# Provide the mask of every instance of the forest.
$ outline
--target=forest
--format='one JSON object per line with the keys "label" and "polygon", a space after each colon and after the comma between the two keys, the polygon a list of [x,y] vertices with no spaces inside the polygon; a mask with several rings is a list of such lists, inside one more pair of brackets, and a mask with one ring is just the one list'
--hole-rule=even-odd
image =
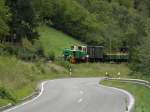
{"label": "forest", "polygon": [[42,24],[46,24],[49,26],[62,31],[69,35],[70,35],[86,44],[91,45],[104,45],[107,51],[111,42],[111,50],[115,52],[119,52],[122,48],[126,48],[130,56],[130,67],[135,71],[141,72],[146,75],[150,72],[150,16],[150,0],[0,0],[0,55],[15,55],[22,58],[22,59],[38,57],[44,57],[43,51],[38,40],[39,36],[37,31],[37,27]]}

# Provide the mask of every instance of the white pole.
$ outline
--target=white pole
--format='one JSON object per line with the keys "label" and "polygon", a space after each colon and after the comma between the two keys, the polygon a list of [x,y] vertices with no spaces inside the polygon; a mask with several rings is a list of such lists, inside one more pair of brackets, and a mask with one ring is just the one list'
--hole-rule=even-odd
{"label": "white pole", "polygon": [[128,112],[128,100],[126,96],[125,99],[125,112]]}
{"label": "white pole", "polygon": [[70,66],[69,73],[71,77],[72,75],[72,70]]}
{"label": "white pole", "polygon": [[118,72],[118,77],[120,80],[120,72]]}
{"label": "white pole", "polygon": [[110,49],[110,64],[111,62],[111,48],[112,50],[111,45],[111,37],[109,37]]}

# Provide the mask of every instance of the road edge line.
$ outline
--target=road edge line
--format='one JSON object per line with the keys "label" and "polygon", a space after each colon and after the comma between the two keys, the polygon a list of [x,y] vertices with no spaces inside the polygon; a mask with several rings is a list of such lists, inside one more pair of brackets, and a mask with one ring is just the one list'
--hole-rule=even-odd
{"label": "road edge line", "polygon": [[3,111],[4,112],[8,112],[23,106],[36,100],[37,99],[43,94],[44,90],[44,85],[48,82],[46,81],[42,82],[40,85],[40,87],[38,87],[39,90],[40,91],[37,96],[30,100],[23,103],[19,104],[18,105]]}
{"label": "road edge line", "polygon": [[107,88],[108,88],[119,91],[127,95],[128,97],[128,101],[129,99],[128,104],[128,111],[125,112],[134,112],[135,100],[134,96],[130,93],[127,91],[126,90],[113,87],[106,86],[102,85],[103,86]]}

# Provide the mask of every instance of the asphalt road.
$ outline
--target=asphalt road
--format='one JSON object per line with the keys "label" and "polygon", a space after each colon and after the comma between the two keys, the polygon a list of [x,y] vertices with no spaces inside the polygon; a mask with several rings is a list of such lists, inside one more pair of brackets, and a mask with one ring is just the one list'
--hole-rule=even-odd
{"label": "asphalt road", "polygon": [[52,80],[45,83],[43,92],[35,99],[18,106],[5,111],[3,112],[125,112],[125,100],[126,94],[123,93],[119,91],[109,88],[99,85],[100,78],[74,78],[72,79],[62,79]]}

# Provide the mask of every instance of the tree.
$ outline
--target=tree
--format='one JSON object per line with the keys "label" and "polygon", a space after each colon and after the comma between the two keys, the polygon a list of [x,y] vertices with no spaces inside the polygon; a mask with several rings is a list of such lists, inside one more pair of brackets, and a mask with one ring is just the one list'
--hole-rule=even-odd
{"label": "tree", "polygon": [[[149,51],[150,45],[150,19],[146,19],[148,20],[145,20],[145,24],[144,24],[145,26],[143,28],[145,32],[145,37],[140,38],[140,44],[139,44],[135,46],[134,47],[134,53],[132,50],[133,55],[131,56],[133,57],[132,60],[131,68],[135,71],[141,72],[145,74],[149,74],[150,70],[150,49]],[[137,41],[137,40],[135,37],[136,41]]]}
{"label": "tree", "polygon": [[9,29],[8,25],[8,21],[9,21],[11,17],[10,18],[11,15],[9,11],[9,9],[6,5],[5,7],[5,3],[4,0],[0,0],[0,40],[2,40],[7,34],[8,36]]}
{"label": "tree", "polygon": [[50,16],[50,18],[53,24],[53,28],[54,27],[63,31],[73,36],[78,39],[83,40],[81,41],[88,42],[86,41],[91,40],[95,38],[91,37],[96,35],[91,35],[93,36],[89,35],[96,32],[98,32],[100,26],[99,23],[96,18],[94,14],[92,14],[78,3],[76,1],[64,0],[56,0],[54,4],[54,8],[53,10],[54,12],[52,16]]}
{"label": "tree", "polygon": [[141,45],[142,46],[139,46],[136,50],[136,56],[133,61],[132,66],[133,70],[144,73],[144,74],[148,75],[150,72],[150,52],[149,47],[150,49],[150,36],[149,38],[145,38],[145,39]]}
{"label": "tree", "polygon": [[134,0],[112,0],[112,2],[116,2],[120,4],[121,6],[125,6],[127,8],[133,8],[134,4]]}
{"label": "tree", "polygon": [[55,1],[54,3],[55,0],[32,0],[33,5],[35,9],[36,15],[40,21],[50,21],[50,17],[53,15],[54,11],[54,5]]}
{"label": "tree", "polygon": [[37,38],[37,32],[35,30],[36,24],[36,20],[34,11],[31,0],[6,0],[6,3],[9,7],[12,14],[12,20],[9,24],[11,30],[10,31],[10,37],[9,35],[10,40],[15,42],[19,42],[23,39],[21,38],[27,37],[29,41],[30,40],[34,40],[32,39]]}

